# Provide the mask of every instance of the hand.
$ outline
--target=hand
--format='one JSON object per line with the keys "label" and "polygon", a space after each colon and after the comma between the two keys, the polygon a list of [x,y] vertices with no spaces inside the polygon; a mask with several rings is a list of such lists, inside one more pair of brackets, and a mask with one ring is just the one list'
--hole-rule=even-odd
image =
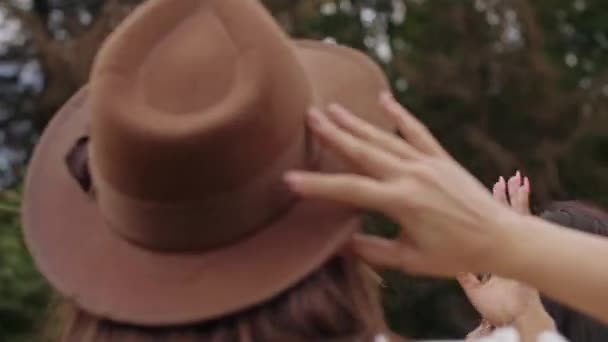
{"label": "hand", "polygon": [[346,174],[326,174],[300,171],[287,173],[286,180],[291,188],[305,197],[337,201],[358,207],[382,212],[400,224],[402,231],[399,239],[391,240],[359,235],[354,238],[353,249],[370,264],[403,270],[411,273],[452,277],[462,271],[478,272],[487,269],[492,269],[498,257],[509,253],[502,253],[503,247],[508,245],[507,230],[494,222],[509,219],[516,214],[494,201],[482,184],[451,158],[424,126],[396,102],[390,94],[383,94],[380,99],[386,115],[396,123],[405,140],[384,132],[354,116],[346,109],[337,105],[330,106],[328,116],[316,109],[310,110],[309,125],[325,145],[361,170],[362,175]]}
{"label": "hand", "polygon": [[483,321],[475,330],[469,333],[466,337],[466,341],[473,341],[485,337],[489,335],[493,332],[494,328],[491,324],[486,321]]}
{"label": "hand", "polygon": [[498,181],[493,188],[493,196],[496,201],[508,207],[510,207],[517,212],[524,215],[529,215],[530,213],[529,203],[530,189],[530,183],[528,177],[522,177],[520,172],[518,171],[511,177],[507,183],[503,177],[500,177]]}
{"label": "hand", "polygon": [[[491,275],[487,282],[480,281],[475,275],[468,273],[457,277],[468,298],[487,324],[494,326],[502,326],[512,324],[518,318],[530,310],[544,311],[538,292],[534,289],[522,283],[494,275]],[[529,205],[530,184],[527,177],[522,178],[519,170],[507,183],[502,176],[493,188],[493,196],[496,201],[522,214],[530,214]],[[487,333],[488,329],[482,329],[483,325],[475,331],[477,335],[481,333]]]}
{"label": "hand", "polygon": [[509,325],[513,323],[516,319],[532,308],[536,309],[543,307],[538,292],[534,289],[519,282],[494,275],[485,283],[481,282],[475,275],[468,273],[467,274],[459,275],[458,279],[466,294],[472,304],[486,322],[493,326],[498,327]]}

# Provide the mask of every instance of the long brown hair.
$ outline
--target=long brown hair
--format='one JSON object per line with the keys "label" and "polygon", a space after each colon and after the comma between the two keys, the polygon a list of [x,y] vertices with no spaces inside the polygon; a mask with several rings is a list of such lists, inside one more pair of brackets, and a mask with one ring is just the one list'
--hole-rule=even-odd
{"label": "long brown hair", "polygon": [[140,342],[158,341],[169,342],[192,342],[196,341],[225,342],[314,341],[372,341],[375,334],[386,330],[378,294],[378,285],[371,272],[352,256],[340,256],[333,259],[307,278],[270,301],[238,313],[212,321],[192,325],[168,327],[147,327],[135,326],[98,318],[82,310],[70,303],[63,303],[61,310],[60,333],[59,342],[102,342],[117,341]]}

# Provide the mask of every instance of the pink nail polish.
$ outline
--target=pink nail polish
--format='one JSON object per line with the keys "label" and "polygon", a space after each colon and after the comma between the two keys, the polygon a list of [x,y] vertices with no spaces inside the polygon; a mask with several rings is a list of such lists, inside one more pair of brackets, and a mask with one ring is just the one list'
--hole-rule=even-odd
{"label": "pink nail polish", "polygon": [[499,183],[503,184],[503,186],[506,182],[503,176],[500,176],[499,179]]}
{"label": "pink nail polish", "polygon": [[521,173],[518,169],[516,172],[515,178],[516,177],[518,185],[521,185],[522,183]]}
{"label": "pink nail polish", "polygon": [[526,192],[530,193],[531,190],[530,185],[529,179],[530,178],[526,177],[524,179],[524,188]]}

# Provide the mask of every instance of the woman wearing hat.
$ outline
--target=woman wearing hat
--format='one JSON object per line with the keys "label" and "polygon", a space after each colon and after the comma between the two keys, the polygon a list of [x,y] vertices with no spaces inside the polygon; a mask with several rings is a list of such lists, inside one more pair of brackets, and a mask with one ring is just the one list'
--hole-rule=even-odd
{"label": "woman wearing hat", "polygon": [[[259,342],[276,341],[397,341],[387,332],[373,279],[359,257],[344,248],[358,227],[360,214],[349,205],[297,198],[284,181],[283,175],[292,168],[332,174],[357,171],[319,143],[305,125],[308,108],[338,102],[348,106],[358,118],[381,132],[393,131],[393,123],[382,116],[376,94],[389,88],[381,70],[365,56],[346,47],[290,40],[256,0],[148,0],[120,25],[99,51],[88,85],[77,93],[55,116],[36,147],[27,178],[23,211],[25,239],[37,266],[62,297],[64,313],[60,320],[62,341],[175,341]],[[525,316],[521,327],[546,328],[544,317],[533,310],[514,314],[513,321]]]}

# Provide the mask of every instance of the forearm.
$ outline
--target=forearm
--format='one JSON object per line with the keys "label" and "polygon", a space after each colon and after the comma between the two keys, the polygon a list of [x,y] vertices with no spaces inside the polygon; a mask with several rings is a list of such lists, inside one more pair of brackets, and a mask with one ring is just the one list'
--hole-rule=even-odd
{"label": "forearm", "polygon": [[508,223],[510,231],[507,239],[504,261],[498,265],[497,271],[508,277],[520,280],[536,288],[544,294],[592,316],[608,324],[608,268],[605,264],[608,260],[608,239],[596,237],[560,227],[533,217],[518,217],[514,220],[501,222],[502,226]]}

